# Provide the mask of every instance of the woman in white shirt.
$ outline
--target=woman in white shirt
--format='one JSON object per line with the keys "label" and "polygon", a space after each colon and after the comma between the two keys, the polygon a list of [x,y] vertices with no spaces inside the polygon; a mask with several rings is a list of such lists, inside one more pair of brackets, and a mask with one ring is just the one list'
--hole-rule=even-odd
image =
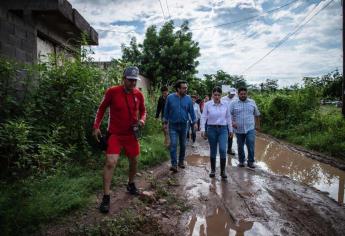
{"label": "woman in white shirt", "polygon": [[[217,150],[218,144],[219,146],[221,174],[222,179],[228,178],[225,172],[226,160],[226,156],[228,137],[232,137],[232,131],[231,116],[229,107],[225,101],[221,101],[222,89],[218,86],[213,89],[212,94],[212,100],[206,103],[203,112],[201,116],[201,134],[203,138],[207,137],[209,142],[210,148],[210,155],[211,171],[209,175],[211,178],[215,177],[215,173]],[[207,135],[205,129],[205,125],[207,121]]]}

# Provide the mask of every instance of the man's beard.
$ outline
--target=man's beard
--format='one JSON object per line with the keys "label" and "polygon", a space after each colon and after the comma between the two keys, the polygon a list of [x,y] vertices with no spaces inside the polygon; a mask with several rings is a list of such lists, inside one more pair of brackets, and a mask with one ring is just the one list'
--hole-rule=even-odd
{"label": "man's beard", "polygon": [[245,101],[247,98],[248,97],[241,98],[243,97],[239,97],[239,98],[241,101]]}

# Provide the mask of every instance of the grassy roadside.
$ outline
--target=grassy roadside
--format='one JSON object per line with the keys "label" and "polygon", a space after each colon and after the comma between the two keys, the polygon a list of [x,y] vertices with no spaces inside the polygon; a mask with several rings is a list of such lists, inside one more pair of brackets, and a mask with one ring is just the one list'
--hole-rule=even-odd
{"label": "grassy roadside", "polygon": [[[34,233],[38,230],[40,226],[65,215],[77,209],[83,208],[89,204],[96,190],[101,190],[102,182],[101,177],[103,161],[104,159],[100,153],[93,158],[88,165],[82,166],[78,164],[74,166],[70,165],[60,169],[55,174],[35,176],[13,183],[1,183],[0,202],[0,232],[4,235],[26,235]],[[161,163],[168,159],[168,152],[162,144],[162,136],[159,134],[152,136],[146,136],[141,142],[141,156],[139,162],[139,171],[143,170]],[[125,157],[121,157],[113,178],[113,184],[121,184],[125,182],[127,178],[128,168],[128,163]]]}

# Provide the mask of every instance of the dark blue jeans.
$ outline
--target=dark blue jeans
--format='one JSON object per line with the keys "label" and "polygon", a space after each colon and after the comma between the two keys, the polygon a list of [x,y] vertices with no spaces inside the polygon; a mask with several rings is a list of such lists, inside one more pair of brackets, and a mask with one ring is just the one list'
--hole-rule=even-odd
{"label": "dark blue jeans", "polygon": [[240,133],[236,133],[238,149],[239,162],[242,163],[244,163],[245,159],[244,144],[246,144],[248,152],[248,164],[249,162],[253,162],[256,160],[254,160],[255,140],[255,129],[253,129],[244,134]]}
{"label": "dark blue jeans", "polygon": [[187,126],[187,122],[185,123],[169,123],[170,148],[171,165],[176,167],[177,163],[177,140],[179,139],[180,150],[179,157],[179,163],[183,163],[185,156],[186,144]]}
{"label": "dark blue jeans", "polygon": [[226,125],[224,126],[218,126],[208,125],[207,128],[207,135],[210,147],[210,157],[211,159],[215,159],[217,155],[217,148],[219,144],[219,147],[220,159],[226,159],[226,151],[228,139],[228,129]]}

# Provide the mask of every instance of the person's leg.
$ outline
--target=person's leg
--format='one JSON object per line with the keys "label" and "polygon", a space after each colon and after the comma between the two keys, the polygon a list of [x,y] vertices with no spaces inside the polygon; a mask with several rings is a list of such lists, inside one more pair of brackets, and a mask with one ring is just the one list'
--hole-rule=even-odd
{"label": "person's leg", "polygon": [[103,185],[104,195],[108,195],[110,194],[110,190],[111,182],[114,170],[114,169],[116,166],[119,156],[119,154],[107,154],[103,172]]}
{"label": "person's leg", "polygon": [[218,128],[218,139],[219,147],[220,159],[226,159],[227,146],[228,138],[228,132],[227,127],[221,127],[223,128]]}
{"label": "person's leg", "polygon": [[179,166],[182,168],[184,168],[184,163],[186,147],[186,139],[187,127],[187,123],[180,123],[179,126],[179,142],[180,146],[179,161]]}
{"label": "person's leg", "polygon": [[254,161],[255,144],[255,130],[251,130],[247,132],[246,137],[246,144],[248,152],[248,165],[249,165],[253,164],[255,160]]}
{"label": "person's leg", "polygon": [[192,127],[192,140],[194,144],[196,140],[196,129],[194,128],[194,124]]}
{"label": "person's leg", "polygon": [[244,146],[246,135],[247,134],[243,134],[237,133],[236,134],[238,149],[238,156],[240,164],[241,166],[244,163],[245,159]]}
{"label": "person's leg", "polygon": [[215,175],[216,158],[217,154],[217,146],[218,142],[217,133],[217,128],[210,126],[208,126],[207,129],[208,140],[210,148],[210,157],[211,171],[209,175],[210,177],[214,177]]}
{"label": "person's leg", "polygon": [[191,126],[190,122],[187,122],[187,127],[186,138],[186,142],[188,142],[190,138],[190,130]]}
{"label": "person's leg", "polygon": [[129,173],[128,177],[129,181],[127,182],[132,183],[134,182],[134,180],[135,176],[137,172],[137,166],[138,160],[138,156],[134,157],[129,157]]}
{"label": "person's leg", "polygon": [[[174,124],[169,124],[169,129],[170,145],[169,150],[170,148],[170,155],[172,168],[175,168],[176,168],[177,164],[177,138],[178,134],[176,130],[176,125]],[[176,169],[172,170],[174,171]]]}
{"label": "person's leg", "polygon": [[129,163],[128,183],[127,188],[128,192],[133,195],[137,195],[140,193],[139,192],[135,185],[134,180],[135,177],[137,172],[137,167],[138,159],[140,152],[140,146],[138,140],[132,135],[124,137],[123,136],[122,142],[123,148],[124,146],[126,156],[128,157]]}
{"label": "person's leg", "polygon": [[223,179],[227,178],[226,174],[225,173],[226,159],[228,136],[228,131],[227,127],[221,127],[223,128],[219,128],[218,140],[219,144],[220,162],[221,172],[221,176]]}

